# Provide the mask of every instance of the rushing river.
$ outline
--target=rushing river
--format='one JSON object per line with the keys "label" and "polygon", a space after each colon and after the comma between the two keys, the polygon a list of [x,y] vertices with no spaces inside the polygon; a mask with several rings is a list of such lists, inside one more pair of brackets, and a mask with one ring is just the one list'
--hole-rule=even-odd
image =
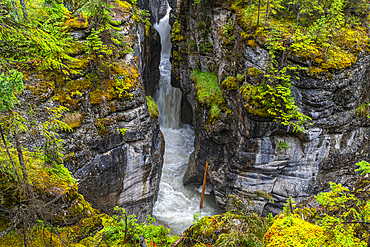
{"label": "rushing river", "polygon": [[[158,219],[170,227],[172,234],[180,234],[193,223],[193,215],[199,211],[200,195],[201,188],[197,188],[193,186],[184,186],[182,181],[188,165],[190,155],[194,148],[194,131],[192,127],[188,125],[182,125],[180,122],[181,98],[182,97],[180,89],[172,87],[170,82],[171,78],[171,64],[169,60],[171,49],[169,17],[170,8],[168,7],[166,16],[162,18],[158,24],[154,26],[159,33],[161,37],[162,50],[161,54],[160,71],[161,75],[156,100],[159,107],[159,120],[161,130],[165,138],[165,147],[164,164],[162,174],[158,199],[154,206],[153,215]],[[214,201],[213,195],[206,195],[204,201],[202,212],[202,216],[218,214],[218,209]]]}

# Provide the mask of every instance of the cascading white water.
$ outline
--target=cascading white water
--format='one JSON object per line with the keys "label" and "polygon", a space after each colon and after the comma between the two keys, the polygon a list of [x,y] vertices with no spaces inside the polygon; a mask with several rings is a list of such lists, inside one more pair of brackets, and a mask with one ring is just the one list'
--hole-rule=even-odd
{"label": "cascading white water", "polygon": [[[181,96],[181,90],[171,87],[171,64],[169,60],[171,49],[169,17],[170,7],[168,7],[166,16],[162,18],[158,24],[154,26],[159,33],[161,38],[162,50],[161,54],[160,71],[161,75],[156,100],[158,102],[160,127],[165,139],[165,149],[164,162],[158,198],[153,210],[153,215],[158,219],[170,227],[172,234],[180,234],[193,223],[193,215],[199,211],[200,195],[199,189],[192,186],[184,187],[182,181],[188,165],[190,155],[194,148],[194,131],[192,127],[188,125],[180,125]],[[210,195],[206,195],[204,201],[202,212],[202,216],[216,214],[218,209],[214,201],[214,197]]]}
{"label": "cascading white water", "polygon": [[159,67],[161,76],[159,83],[159,90],[157,100],[160,114],[159,119],[160,124],[161,128],[169,128],[171,127],[177,129],[180,127],[180,120],[181,100],[182,94],[180,89],[172,87],[170,82],[171,78],[171,70],[170,55],[172,44],[171,45],[170,34],[171,28],[169,24],[169,18],[170,8],[168,5],[166,15],[162,18],[158,24],[154,26],[159,33],[161,38],[162,51],[161,52],[161,59]]}

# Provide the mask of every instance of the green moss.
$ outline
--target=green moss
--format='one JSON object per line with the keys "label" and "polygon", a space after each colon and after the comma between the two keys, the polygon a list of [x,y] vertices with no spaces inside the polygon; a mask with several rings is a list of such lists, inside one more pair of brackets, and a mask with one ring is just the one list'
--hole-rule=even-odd
{"label": "green moss", "polygon": [[[131,65],[123,64],[116,64],[112,67],[114,74],[115,79],[102,81],[101,84],[102,91],[100,87],[90,93],[90,104],[99,104],[103,102],[103,99],[110,101],[114,99],[126,99],[134,97],[130,92],[140,85],[140,77],[139,73],[135,67]],[[115,105],[112,105],[111,109],[115,111]]]}
{"label": "green moss", "polygon": [[363,103],[359,105],[356,109],[356,113],[360,116],[368,116],[366,117],[370,118],[370,107],[369,109],[370,103],[368,102],[363,102]]}
{"label": "green moss", "polygon": [[81,100],[80,96],[87,90],[92,88],[92,84],[90,80],[85,79],[81,80],[72,80],[68,79],[66,80],[63,76],[57,75],[56,78],[58,86],[58,89],[57,89],[55,94],[52,99],[55,101],[57,101],[64,106],[65,106],[71,109],[76,109],[78,108],[78,104]]}
{"label": "green moss", "polygon": [[93,104],[98,104],[102,103],[102,98],[103,92],[99,89],[97,89],[93,91],[90,94],[90,103]]}
{"label": "green moss", "polygon": [[62,25],[67,29],[65,30],[69,30],[75,28],[80,29],[87,28],[88,24],[88,20],[86,16],[82,15],[83,16],[76,17],[68,20]]}
{"label": "green moss", "polygon": [[158,118],[159,114],[158,106],[154,100],[151,96],[146,96],[147,104],[149,112],[151,118]]}
{"label": "green moss", "polygon": [[236,78],[239,85],[240,84],[241,86],[241,83],[242,85],[245,79],[245,74],[240,74],[238,73]]}
{"label": "green moss", "polygon": [[101,136],[103,136],[110,132],[110,129],[106,126],[109,125],[112,123],[110,119],[106,118],[102,119],[97,119],[97,121],[93,124],[97,127],[98,133]]}
{"label": "green moss", "polygon": [[264,73],[260,70],[254,67],[252,67],[248,69],[247,74],[248,75],[255,77],[259,76],[260,75]]}
{"label": "green moss", "polygon": [[322,240],[324,236],[324,232],[321,227],[310,223],[303,220],[299,217],[293,216],[284,217],[284,215],[278,215],[273,224],[264,237],[264,242],[266,247],[270,247],[277,246],[275,247],[294,246],[321,246]]}
{"label": "green moss", "polygon": [[191,76],[192,80],[195,82],[197,93],[197,98],[198,102],[207,106],[210,110],[210,120],[214,120],[219,118],[220,110],[218,109],[222,106],[227,105],[223,97],[221,88],[218,83],[218,78],[216,74],[211,72],[202,72],[199,70],[193,70]]}
{"label": "green moss", "polygon": [[71,61],[69,65],[69,69],[73,70],[74,73],[77,73],[84,70],[89,64],[89,60],[86,55],[81,57],[75,58],[75,59]]}
{"label": "green moss", "polygon": [[236,82],[236,78],[235,78],[231,76],[227,77],[222,83],[223,87],[227,89],[228,90],[236,90],[240,87],[239,86]]}

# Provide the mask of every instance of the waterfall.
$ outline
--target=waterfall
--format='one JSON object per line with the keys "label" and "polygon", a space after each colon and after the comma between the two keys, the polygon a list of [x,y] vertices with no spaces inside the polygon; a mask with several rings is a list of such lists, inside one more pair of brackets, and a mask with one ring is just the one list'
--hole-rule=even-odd
{"label": "waterfall", "polygon": [[[158,199],[154,206],[153,213],[156,219],[162,222],[170,228],[172,234],[180,234],[190,226],[193,222],[193,215],[199,211],[200,195],[200,189],[193,186],[183,186],[183,177],[187,169],[190,155],[194,149],[194,131],[192,127],[188,125],[181,125],[180,121],[181,99],[182,95],[180,90],[171,86],[171,64],[169,60],[171,49],[169,17],[170,7],[168,6],[166,15],[153,27],[160,33],[162,47],[160,67],[160,72],[161,76],[156,99],[159,109],[159,117],[160,127],[166,142],[163,168]],[[214,197],[206,194],[202,211],[202,216],[218,214],[218,209],[214,201]]]}
{"label": "waterfall", "polygon": [[158,96],[157,100],[159,109],[159,123],[162,128],[173,128],[178,129],[180,126],[180,122],[181,100],[182,95],[181,90],[177,88],[173,88],[171,85],[171,70],[170,55],[172,44],[171,45],[170,34],[171,28],[169,24],[169,18],[170,8],[168,5],[166,15],[161,19],[159,23],[154,25],[154,26],[159,33],[161,38],[162,51],[161,52],[161,59],[159,67],[161,76],[159,82],[159,89]]}

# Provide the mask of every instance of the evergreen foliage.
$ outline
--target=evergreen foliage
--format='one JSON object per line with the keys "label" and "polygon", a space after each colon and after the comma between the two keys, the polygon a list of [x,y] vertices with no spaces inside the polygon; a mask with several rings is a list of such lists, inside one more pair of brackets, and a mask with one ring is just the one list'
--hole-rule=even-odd
{"label": "evergreen foliage", "polygon": [[275,217],[273,225],[266,234],[264,240],[266,246],[291,246],[292,243],[296,246],[367,246],[370,242],[370,211],[369,190],[370,181],[367,176],[370,172],[370,164],[364,160],[356,164],[360,167],[356,171],[361,173],[361,175],[352,191],[340,184],[330,183],[331,191],[319,193],[315,198],[318,205],[312,207],[310,203],[307,207],[292,208],[296,207],[291,203],[291,198],[288,202],[283,213]]}
{"label": "evergreen foliage", "polygon": [[326,72],[332,69],[342,69],[356,62],[357,58],[362,51],[369,51],[368,42],[369,39],[367,34],[370,30],[368,25],[369,11],[368,4],[365,0],[355,1],[331,0],[325,1],[316,0],[312,1],[270,0],[250,1],[248,5],[244,0],[232,1],[232,9],[236,11],[238,18],[238,23],[244,28],[245,32],[243,36],[250,39],[254,39],[263,44],[268,40],[272,33],[280,33],[280,38],[277,42],[280,55],[285,49],[287,53],[298,55],[303,60],[309,60],[312,64],[309,69],[310,75],[319,76],[322,72]]}
{"label": "evergreen foliage", "polygon": [[0,74],[0,113],[9,110],[14,107],[13,106],[13,102],[17,99],[16,98],[14,94],[23,91],[23,80],[22,82],[23,75],[22,73],[15,70],[10,70],[6,75],[4,72]]}
{"label": "evergreen foliage", "polygon": [[107,225],[104,229],[105,236],[108,244],[112,246],[116,246],[120,245],[129,247],[132,246],[144,246],[140,245],[140,241],[145,241],[147,245],[154,246],[171,246],[171,244],[176,238],[168,236],[169,230],[161,226],[156,226],[152,223],[155,223],[155,219],[148,215],[147,221],[141,224],[137,224],[135,215],[128,215],[124,208],[115,207],[116,215],[115,215],[107,221]]}
{"label": "evergreen foliage", "polygon": [[[41,8],[34,9],[29,14],[29,22],[20,22],[13,19],[10,11],[4,15],[0,15],[0,22],[2,27],[0,30],[0,41],[2,45],[0,51],[0,63],[4,68],[11,67],[19,67],[28,69],[35,68],[41,70],[61,69],[69,73],[64,61],[71,61],[75,60],[68,54],[72,52],[72,46],[73,42],[71,36],[63,28],[62,23],[67,19],[68,10],[61,4],[52,1],[50,5],[46,5]],[[11,9],[9,5],[7,10]]]}

